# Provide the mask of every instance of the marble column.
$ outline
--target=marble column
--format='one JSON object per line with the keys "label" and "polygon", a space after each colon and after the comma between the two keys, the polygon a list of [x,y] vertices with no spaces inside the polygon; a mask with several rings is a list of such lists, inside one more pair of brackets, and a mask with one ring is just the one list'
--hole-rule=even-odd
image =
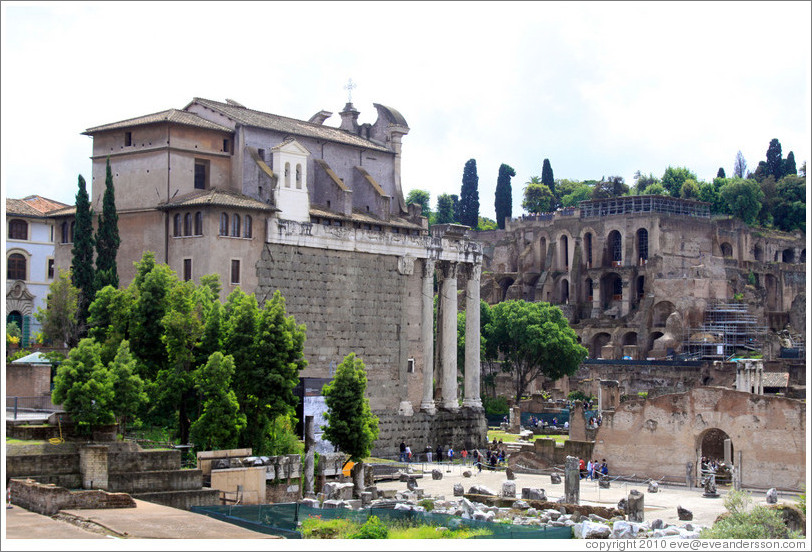
{"label": "marble column", "polygon": [[433,290],[433,283],[435,264],[434,259],[425,259],[422,286],[422,305],[421,338],[423,342],[423,397],[420,409],[433,415],[436,411],[433,393],[434,363],[434,353]]}
{"label": "marble column", "polygon": [[466,292],[466,316],[464,394],[463,407],[482,409],[480,393],[480,286],[481,264],[470,264]]}
{"label": "marble column", "polygon": [[460,407],[457,398],[457,274],[459,268],[457,262],[445,262],[443,268],[443,277],[440,296],[442,317],[442,330],[440,347],[442,394],[442,408],[449,410],[456,410]]}

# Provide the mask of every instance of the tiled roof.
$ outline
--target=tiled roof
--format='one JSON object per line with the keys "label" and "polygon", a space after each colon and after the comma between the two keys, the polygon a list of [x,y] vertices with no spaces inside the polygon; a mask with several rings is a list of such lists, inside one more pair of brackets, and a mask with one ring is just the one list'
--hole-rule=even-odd
{"label": "tiled roof", "polygon": [[382,220],[368,213],[354,212],[349,217],[320,207],[311,207],[310,212],[311,216],[352,221],[355,222],[373,224],[387,226],[393,226],[421,230],[422,226],[399,217],[391,217],[389,221]]}
{"label": "tiled roof", "polygon": [[170,209],[182,207],[199,206],[220,206],[242,208],[267,211],[278,211],[279,209],[273,206],[236,192],[224,190],[213,189],[209,190],[199,190],[186,195],[177,197],[167,202],[158,205],[158,209]]}
{"label": "tiled roof", "polygon": [[36,195],[32,195],[21,199],[6,198],[6,209],[7,215],[14,215],[34,217],[41,217],[55,210],[68,207],[66,204]]}
{"label": "tiled roof", "polygon": [[75,215],[75,206],[69,206],[64,208],[58,209],[51,211],[46,215],[49,217],[59,217],[64,216]]}
{"label": "tiled roof", "polygon": [[169,110],[104,125],[93,127],[86,130],[81,134],[91,135],[100,132],[121,129],[130,127],[169,122],[181,125],[189,126],[232,133],[233,131],[229,128],[207,120],[202,118],[195,114],[185,111],[174,109]]}
{"label": "tiled roof", "polygon": [[789,372],[763,372],[762,379],[762,385],[765,387],[787,387],[789,383]]}
{"label": "tiled roof", "polygon": [[391,150],[379,144],[343,130],[336,128],[254,110],[241,106],[199,98],[195,98],[186,108],[196,103],[222,113],[239,124],[273,130],[291,134],[342,143],[364,148],[387,152],[391,152]]}

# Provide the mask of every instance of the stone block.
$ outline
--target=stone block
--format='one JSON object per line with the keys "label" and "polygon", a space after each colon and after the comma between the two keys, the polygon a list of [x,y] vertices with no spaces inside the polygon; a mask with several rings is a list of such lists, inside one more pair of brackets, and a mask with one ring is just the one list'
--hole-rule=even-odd
{"label": "stone block", "polygon": [[659,489],[659,484],[655,481],[649,481],[648,484],[647,492],[652,493],[657,493]]}
{"label": "stone block", "polygon": [[507,480],[515,480],[516,478],[514,473],[512,469],[508,467],[505,472]]}
{"label": "stone block", "polygon": [[605,478],[601,478],[598,483],[600,488],[610,488],[610,480]]}
{"label": "stone block", "polygon": [[464,496],[464,488],[462,484],[458,483],[455,483],[453,487],[453,495],[456,496]]}
{"label": "stone block", "polygon": [[778,500],[778,496],[777,489],[775,488],[770,488],[766,493],[766,500],[767,504],[777,504]]}
{"label": "stone block", "polygon": [[468,494],[473,494],[491,496],[496,496],[496,493],[487,487],[483,485],[474,485],[469,488]]}
{"label": "stone block", "polygon": [[443,474],[441,470],[437,469],[433,469],[431,473],[432,479],[433,480],[442,480],[443,476]]}
{"label": "stone block", "polygon": [[551,484],[560,484],[562,481],[560,474],[551,474],[550,478],[551,480]]}
{"label": "stone block", "polygon": [[501,496],[507,498],[516,498],[516,485],[514,481],[504,481],[502,485],[502,489]]}
{"label": "stone block", "polygon": [[636,490],[631,490],[627,499],[627,506],[626,511],[629,521],[640,523],[644,522],[644,494]]}
{"label": "stone block", "polygon": [[547,499],[546,493],[544,489],[536,488],[522,488],[522,499],[527,500],[531,500],[546,501]]}
{"label": "stone block", "polygon": [[691,511],[684,508],[678,505],[677,511],[678,515],[678,519],[682,521],[690,521],[693,519],[693,515]]}

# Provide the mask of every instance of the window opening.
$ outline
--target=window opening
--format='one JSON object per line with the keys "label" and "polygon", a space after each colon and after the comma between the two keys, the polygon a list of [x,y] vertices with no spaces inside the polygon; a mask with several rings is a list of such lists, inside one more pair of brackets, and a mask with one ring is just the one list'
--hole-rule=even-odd
{"label": "window opening", "polygon": [[232,217],[232,237],[240,237],[240,219],[239,215],[235,213]]}
{"label": "window opening", "polygon": [[194,226],[194,235],[201,236],[202,234],[202,212],[199,211],[195,213]]}
{"label": "window opening", "polygon": [[231,284],[240,284],[240,260],[231,260]]}
{"label": "window opening", "polygon": [[17,253],[13,253],[8,257],[7,270],[7,280],[26,280],[26,273],[27,263],[26,258],[21,254]]}
{"label": "window opening", "polygon": [[26,221],[18,219],[14,219],[9,222],[9,239],[23,240],[27,240],[28,234],[28,224]]}
{"label": "window opening", "polygon": [[221,213],[219,235],[222,236],[228,236],[229,222],[229,216],[225,213]]}
{"label": "window opening", "polygon": [[175,214],[174,219],[173,230],[173,234],[176,238],[177,237],[182,235],[181,228],[181,214]]}
{"label": "window opening", "polygon": [[252,238],[252,217],[249,215],[245,215],[244,220],[244,238]]}
{"label": "window opening", "polygon": [[183,259],[183,277],[184,281],[188,281],[192,279],[192,259]]}
{"label": "window opening", "polygon": [[191,213],[186,213],[184,216],[184,233],[183,231],[184,236],[190,236],[192,233],[192,217]]}

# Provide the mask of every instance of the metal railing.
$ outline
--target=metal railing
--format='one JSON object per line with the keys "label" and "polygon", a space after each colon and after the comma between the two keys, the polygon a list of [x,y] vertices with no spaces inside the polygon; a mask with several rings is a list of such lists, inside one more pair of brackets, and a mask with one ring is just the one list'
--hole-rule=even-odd
{"label": "metal railing", "polygon": [[62,410],[61,406],[55,405],[51,402],[51,395],[44,395],[42,396],[28,397],[12,396],[6,397],[6,409],[12,419],[17,419],[22,414],[48,414]]}

